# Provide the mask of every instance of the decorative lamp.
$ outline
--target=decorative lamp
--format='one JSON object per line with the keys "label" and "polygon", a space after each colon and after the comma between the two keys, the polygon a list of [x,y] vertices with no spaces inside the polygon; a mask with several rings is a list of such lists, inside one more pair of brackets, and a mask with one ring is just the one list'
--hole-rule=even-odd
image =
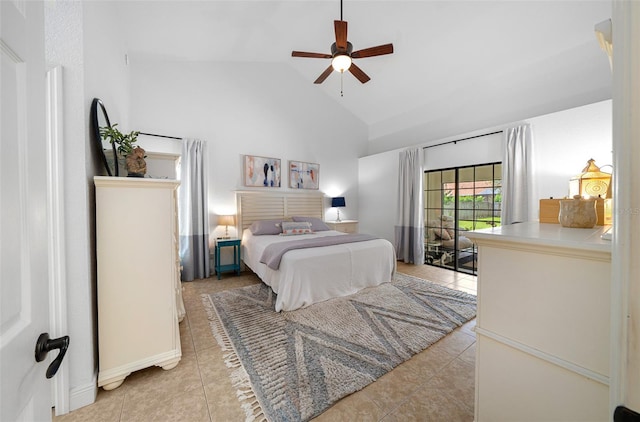
{"label": "decorative lamp", "polygon": [[569,196],[572,197],[576,195],[584,197],[606,198],[610,197],[611,173],[602,172],[599,167],[595,165],[595,161],[593,159],[589,159],[587,165],[582,171],[582,173],[570,179],[569,188]]}
{"label": "decorative lamp", "polygon": [[224,239],[229,239],[230,237],[228,231],[228,226],[230,225],[234,225],[235,223],[235,216],[233,215],[221,215],[219,216],[218,217],[218,224],[220,225],[224,225],[225,227],[225,236],[221,238]]}
{"label": "decorative lamp", "polygon": [[335,220],[339,222],[341,221],[339,212],[339,208],[341,207],[345,207],[346,205],[345,198],[343,197],[333,197],[331,203],[331,207],[338,208],[337,211],[337,220]]}
{"label": "decorative lamp", "polygon": [[349,69],[351,65],[352,61],[351,56],[344,54],[336,54],[333,58],[331,64],[334,70],[341,73]]}

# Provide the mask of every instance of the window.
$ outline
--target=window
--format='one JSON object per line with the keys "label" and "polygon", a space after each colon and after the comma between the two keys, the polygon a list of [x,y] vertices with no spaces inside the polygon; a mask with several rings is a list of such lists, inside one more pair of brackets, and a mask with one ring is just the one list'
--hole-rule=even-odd
{"label": "window", "polygon": [[500,162],[487,164],[426,171],[424,175],[425,235],[425,260],[427,264],[451,269],[457,271],[472,274],[477,274],[477,249],[470,239],[464,235],[466,231],[500,226],[501,198],[501,179],[502,167]]}

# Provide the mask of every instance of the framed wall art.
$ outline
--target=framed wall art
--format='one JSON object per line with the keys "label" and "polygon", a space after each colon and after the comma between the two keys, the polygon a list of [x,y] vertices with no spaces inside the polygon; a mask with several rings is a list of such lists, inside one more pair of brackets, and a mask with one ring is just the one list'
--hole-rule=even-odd
{"label": "framed wall art", "polygon": [[319,164],[296,161],[289,161],[289,187],[296,189],[319,189]]}
{"label": "framed wall art", "polygon": [[281,160],[276,158],[263,157],[250,155],[244,155],[244,185],[248,187],[281,187]]}

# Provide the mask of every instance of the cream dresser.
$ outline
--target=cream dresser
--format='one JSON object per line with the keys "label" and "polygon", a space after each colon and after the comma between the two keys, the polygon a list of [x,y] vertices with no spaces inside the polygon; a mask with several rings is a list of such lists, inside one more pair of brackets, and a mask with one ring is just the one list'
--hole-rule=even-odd
{"label": "cream dresser", "polygon": [[611,244],[599,237],[607,227],[597,226],[593,229],[565,228],[557,224],[542,224],[531,222],[465,233],[478,245],[478,294],[476,359],[475,422],[524,421],[600,421],[611,420],[609,412],[610,285],[611,275]]}
{"label": "cream dresser", "polygon": [[177,198],[177,189],[179,182],[174,180],[99,176],[94,178],[96,190],[97,295],[99,365],[98,386],[107,390],[117,388],[131,372],[155,365],[167,370],[174,368],[181,359],[179,321],[185,316],[179,277]]}
{"label": "cream dresser", "polygon": [[330,229],[346,233],[358,233],[358,220],[342,220],[340,221],[326,221],[325,223]]}

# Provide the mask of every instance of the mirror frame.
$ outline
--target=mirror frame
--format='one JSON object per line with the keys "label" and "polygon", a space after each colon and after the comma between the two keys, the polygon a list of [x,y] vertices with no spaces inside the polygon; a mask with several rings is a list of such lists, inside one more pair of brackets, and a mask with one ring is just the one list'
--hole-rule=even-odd
{"label": "mirror frame", "polygon": [[103,141],[100,132],[99,119],[98,112],[101,112],[108,126],[112,127],[105,107],[102,101],[95,97],[92,102],[90,116],[92,129],[97,146],[99,150],[99,154],[102,159],[103,164],[107,172],[108,176],[119,176],[116,148],[115,144],[112,144],[112,149],[111,153],[113,157],[114,169],[111,169],[103,146]]}

